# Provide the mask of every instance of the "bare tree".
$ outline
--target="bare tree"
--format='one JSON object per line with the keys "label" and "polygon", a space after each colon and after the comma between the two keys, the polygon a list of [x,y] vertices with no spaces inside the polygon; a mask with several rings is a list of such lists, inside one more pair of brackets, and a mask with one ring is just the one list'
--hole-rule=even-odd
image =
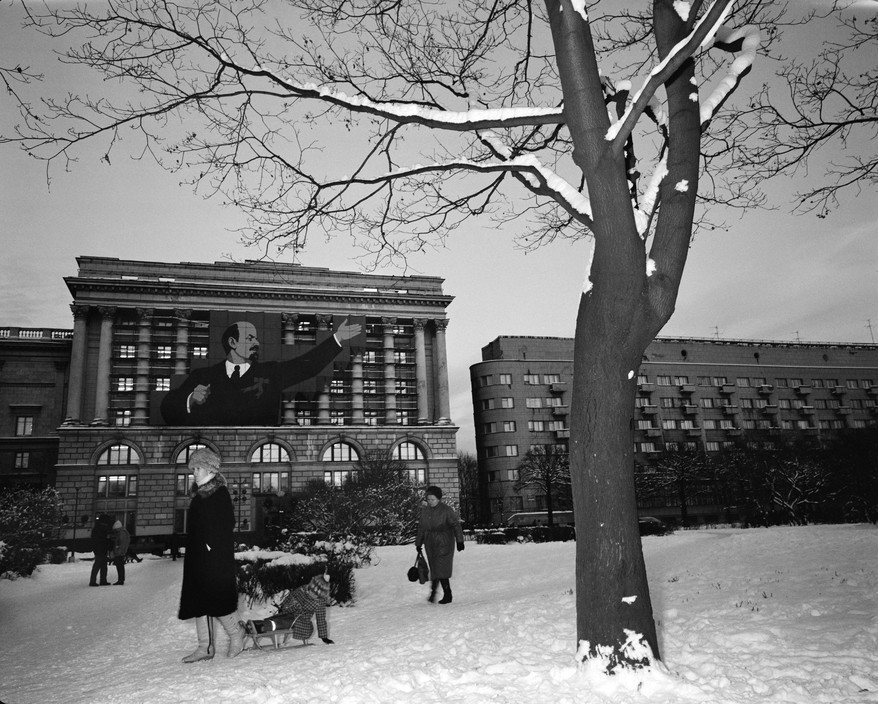
{"label": "bare tree", "polygon": [[[856,2],[833,2],[829,15],[835,17],[839,25],[838,39],[827,42],[815,58],[805,60],[794,58],[784,62],[777,73],[779,81],[764,85],[743,109],[720,116],[718,125],[726,136],[717,146],[717,154],[727,149],[733,153],[733,161],[740,165],[747,179],[758,181],[781,174],[798,175],[808,172],[813,163],[823,177],[797,194],[796,211],[813,212],[822,218],[839,205],[839,196],[844,192],[874,191],[878,180],[878,151],[875,147],[878,130],[878,68],[875,58],[878,53],[878,16],[874,7],[865,10],[867,17],[858,17]],[[831,151],[839,156],[823,165],[822,161]],[[778,84],[787,86],[787,90],[778,90]]]}
{"label": "bare tree", "polygon": [[712,464],[704,452],[674,451],[665,451],[659,459],[637,472],[636,483],[638,498],[642,501],[652,496],[667,498],[674,497],[680,508],[680,519],[683,526],[689,526],[688,508],[691,502],[699,495],[703,495],[706,488],[711,494],[715,489]]}
{"label": "bare tree", "polygon": [[569,504],[571,493],[570,489],[571,485],[570,470],[568,454],[550,446],[546,448],[536,448],[528,451],[518,466],[519,479],[515,487],[517,492],[526,487],[535,487],[545,495],[547,514],[547,525],[554,525],[553,513],[556,507],[560,508],[560,504],[565,503]]}
{"label": "bare tree", "polygon": [[[109,165],[112,151],[134,143],[172,170],[185,169],[201,192],[221,194],[253,218],[248,236],[270,254],[302,248],[309,234],[353,233],[379,264],[438,243],[471,216],[491,216],[501,223],[523,218],[522,246],[533,247],[561,238],[593,237],[593,255],[578,263],[586,280],[577,315],[571,412],[570,464],[579,538],[576,547],[577,650],[580,658],[598,658],[607,669],[647,664],[660,656],[638,530],[635,498],[632,424],[637,370],[646,347],[672,315],[691,239],[699,188],[700,145],[710,122],[749,70],[760,45],[774,36],[758,32],[784,5],[763,0],[655,1],[619,11],[619,3],[547,0],[544,7],[522,0],[440,2],[393,0],[245,0],[238,2],[118,0],[104,13],[53,6],[29,23],[47,35],[84,35],[83,43],[67,52],[67,61],[91,67],[106,79],[102,98],[72,94],[39,104],[19,98],[23,119],[15,140],[36,157],[64,162],[74,159],[81,142],[100,142]],[[345,159],[326,158],[325,146],[345,140]],[[136,88],[136,93],[113,94],[119,84]]]}
{"label": "bare tree", "polygon": [[459,493],[460,516],[463,522],[471,526],[475,523],[480,522],[481,510],[479,502],[479,482],[478,461],[475,455],[468,453],[460,453],[457,458]]}

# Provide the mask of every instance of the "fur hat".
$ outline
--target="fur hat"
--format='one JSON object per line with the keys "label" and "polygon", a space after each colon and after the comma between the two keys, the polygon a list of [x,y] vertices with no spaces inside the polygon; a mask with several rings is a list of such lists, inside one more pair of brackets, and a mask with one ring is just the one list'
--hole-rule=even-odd
{"label": "fur hat", "polygon": [[220,458],[214,451],[208,448],[199,448],[190,455],[189,460],[189,466],[198,466],[207,470],[215,474],[219,472],[220,466]]}

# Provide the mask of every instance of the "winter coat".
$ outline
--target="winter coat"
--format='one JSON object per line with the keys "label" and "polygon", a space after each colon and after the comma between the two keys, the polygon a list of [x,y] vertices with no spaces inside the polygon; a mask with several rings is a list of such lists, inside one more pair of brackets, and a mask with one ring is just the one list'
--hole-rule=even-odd
{"label": "winter coat", "polygon": [[201,616],[223,616],[236,611],[238,598],[234,552],[233,530],[235,521],[233,505],[225,480],[218,472],[205,484],[196,488],[190,504],[188,518],[188,530],[178,617],[183,620]]}
{"label": "winter coat", "polygon": [[125,557],[128,551],[130,544],[130,534],[125,528],[120,526],[119,528],[114,530],[115,538],[113,548],[113,554],[114,558]]}
{"label": "winter coat", "polygon": [[452,578],[453,560],[456,543],[462,543],[464,539],[458,516],[450,506],[440,501],[435,507],[425,506],[421,508],[420,516],[416,541],[417,548],[425,547],[430,569],[430,576],[431,580]]}
{"label": "winter coat", "polygon": [[288,628],[290,623],[293,623],[292,634],[295,639],[306,640],[312,636],[314,628],[312,620],[316,616],[318,634],[319,638],[328,638],[328,630],[326,616],[326,606],[329,599],[329,585],[322,575],[317,575],[309,583],[290,592],[280,605],[278,614],[270,619],[277,623],[279,628]]}
{"label": "winter coat", "polygon": [[95,559],[106,561],[111,545],[111,540],[110,527],[103,521],[99,521],[92,530],[91,535],[92,549],[95,555]]}

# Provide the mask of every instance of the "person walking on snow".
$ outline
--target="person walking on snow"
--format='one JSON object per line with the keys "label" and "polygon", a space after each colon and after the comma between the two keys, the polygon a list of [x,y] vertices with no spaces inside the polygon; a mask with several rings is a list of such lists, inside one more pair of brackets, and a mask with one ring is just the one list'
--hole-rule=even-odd
{"label": "person walking on snow", "polygon": [[435,602],[438,587],[441,583],[443,594],[439,604],[452,603],[452,592],[450,586],[450,579],[452,574],[455,543],[458,551],[464,550],[464,537],[458,516],[452,508],[441,501],[442,491],[438,486],[429,486],[426,491],[426,506],[421,507],[416,543],[418,554],[425,547],[430,570],[431,589],[428,601]]}
{"label": "person walking on snow", "polygon": [[243,649],[243,632],[237,612],[238,597],[235,567],[233,531],[235,522],[234,509],[225,479],[219,471],[220,461],[218,455],[208,448],[201,448],[192,453],[188,463],[195,480],[188,515],[188,530],[178,617],[182,620],[195,619],[198,648],[182,659],[186,664],[214,658],[215,651],[213,619],[218,620],[229,637],[228,657],[236,657]]}

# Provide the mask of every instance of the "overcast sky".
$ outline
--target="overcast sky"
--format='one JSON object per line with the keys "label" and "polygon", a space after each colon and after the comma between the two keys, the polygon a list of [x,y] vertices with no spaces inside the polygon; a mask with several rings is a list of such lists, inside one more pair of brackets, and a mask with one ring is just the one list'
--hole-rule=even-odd
{"label": "overcast sky", "polygon": [[[75,274],[78,254],[147,260],[209,262],[229,256],[239,260],[258,258],[260,253],[243,247],[230,229],[244,224],[240,214],[194,195],[152,162],[118,158],[110,165],[99,162],[99,154],[85,154],[70,174],[56,171],[49,190],[44,165],[9,147],[2,147],[2,182],[0,208],[4,252],[0,266],[0,294],[4,303],[0,325],[72,328],[71,299],[62,278]],[[822,220],[813,215],[790,215],[789,204],[796,185],[785,179],[770,188],[777,210],[728,216],[729,230],[701,234],[693,243],[675,314],[661,335],[782,340],[873,342],[878,330],[878,202],[874,187],[849,195],[842,208]],[[516,249],[508,232],[495,229],[489,222],[474,221],[453,235],[446,250],[430,252],[409,262],[420,273],[445,278],[444,291],[456,298],[449,308],[448,349],[453,421],[461,426],[457,444],[462,451],[474,450],[469,366],[480,360],[480,349],[499,335],[572,336],[589,244],[558,243],[528,255]],[[20,30],[18,4],[0,1],[0,65],[30,64],[52,73],[51,57],[39,48],[39,37]],[[304,265],[358,271],[358,253],[347,239],[341,238],[328,242],[313,240],[297,260]],[[0,102],[0,119],[4,128],[12,121],[10,102]]]}

